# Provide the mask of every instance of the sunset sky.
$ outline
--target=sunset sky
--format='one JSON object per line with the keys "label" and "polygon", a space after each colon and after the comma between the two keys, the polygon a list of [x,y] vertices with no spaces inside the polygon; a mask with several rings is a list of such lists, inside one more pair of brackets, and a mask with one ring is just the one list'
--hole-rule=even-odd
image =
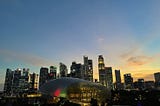
{"label": "sunset sky", "polygon": [[35,72],[39,74],[40,67],[45,66],[49,67],[50,65],[59,66],[59,62],[66,64],[69,70],[72,61],[83,63],[83,56],[85,55],[94,61],[94,78],[98,78],[97,63],[98,55],[102,54],[105,60],[105,65],[113,67],[113,75],[116,68],[121,70],[122,79],[124,73],[131,73],[134,79],[143,78],[146,80],[154,80],[153,73],[160,72],[160,0],[0,0],[0,87],[4,82],[5,74],[7,67],[14,70],[17,68],[30,68],[30,72]]}

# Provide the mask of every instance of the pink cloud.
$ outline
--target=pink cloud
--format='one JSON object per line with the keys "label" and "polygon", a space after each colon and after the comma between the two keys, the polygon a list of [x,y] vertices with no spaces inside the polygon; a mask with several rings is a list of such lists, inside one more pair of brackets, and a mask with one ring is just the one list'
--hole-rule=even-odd
{"label": "pink cloud", "polygon": [[152,62],[153,58],[152,57],[144,56],[134,56],[127,59],[127,64],[130,66],[138,66],[146,64]]}
{"label": "pink cloud", "polygon": [[24,62],[28,64],[30,64],[34,66],[42,66],[46,65],[47,66],[55,64],[54,63],[54,62],[40,56],[29,54],[21,53],[13,51],[7,50],[0,50],[0,55],[3,56],[5,62],[10,62],[19,60],[18,61]]}

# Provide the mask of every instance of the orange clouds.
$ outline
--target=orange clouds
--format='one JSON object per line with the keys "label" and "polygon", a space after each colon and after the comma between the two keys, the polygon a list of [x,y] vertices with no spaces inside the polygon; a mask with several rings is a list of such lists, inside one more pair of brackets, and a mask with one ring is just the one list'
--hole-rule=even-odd
{"label": "orange clouds", "polygon": [[132,66],[138,66],[146,64],[152,62],[153,58],[152,57],[144,56],[136,56],[128,58],[127,62],[126,60],[127,64],[127,65]]}
{"label": "orange clouds", "polygon": [[121,59],[123,63],[121,67],[122,72],[123,70],[123,74],[126,73],[131,73],[134,80],[135,81],[140,78],[144,78],[145,81],[152,80],[154,80],[154,74],[155,72],[159,72],[160,70],[158,63],[160,62],[159,59],[160,59],[160,55],[159,54],[149,55],[145,54],[144,52],[140,51],[137,49],[131,49],[129,52],[121,54],[120,56],[120,60]]}

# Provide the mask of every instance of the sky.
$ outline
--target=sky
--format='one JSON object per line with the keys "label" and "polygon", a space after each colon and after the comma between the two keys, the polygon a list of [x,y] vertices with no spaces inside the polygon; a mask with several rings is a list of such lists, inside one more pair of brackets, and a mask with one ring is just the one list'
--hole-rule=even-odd
{"label": "sky", "polygon": [[105,62],[105,66],[110,67],[111,65],[114,74],[114,69],[120,69],[122,78],[123,80],[123,74],[127,73],[131,73],[135,81],[139,78],[144,78],[144,80],[154,80],[153,73],[160,72],[160,29],[160,0],[87,0],[18,0],[0,0],[0,87],[2,90],[5,77],[5,73],[7,68],[14,70],[18,68],[29,68],[31,72],[39,73],[40,68],[43,66],[48,67],[52,65],[59,67],[59,62],[65,63],[70,71],[71,62],[83,63],[83,55],[87,56],[93,60],[94,70],[94,78],[98,78],[98,72],[97,67],[98,55],[103,55]]}

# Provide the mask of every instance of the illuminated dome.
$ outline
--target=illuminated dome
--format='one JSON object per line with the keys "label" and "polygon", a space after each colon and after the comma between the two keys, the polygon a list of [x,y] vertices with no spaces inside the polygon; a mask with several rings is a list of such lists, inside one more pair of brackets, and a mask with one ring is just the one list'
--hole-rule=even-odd
{"label": "illuminated dome", "polygon": [[102,101],[106,99],[108,97],[110,97],[110,92],[103,86],[97,83],[95,83],[81,79],[76,78],[64,77],[63,78],[55,79],[56,80],[51,80],[46,83],[40,87],[40,91],[42,94],[43,95],[47,95],[53,97],[63,97],[68,99],[69,100],[79,102],[90,102],[91,98],[98,99],[96,100]]}
{"label": "illuminated dome", "polygon": [[66,96],[67,90],[68,87],[73,85],[76,84],[83,83],[87,83],[89,82],[81,79],[75,78],[63,77],[58,79],[48,81],[48,82],[41,86],[43,87],[40,87],[40,91],[44,94],[50,95],[53,96],[59,96],[66,97],[67,95]]}

